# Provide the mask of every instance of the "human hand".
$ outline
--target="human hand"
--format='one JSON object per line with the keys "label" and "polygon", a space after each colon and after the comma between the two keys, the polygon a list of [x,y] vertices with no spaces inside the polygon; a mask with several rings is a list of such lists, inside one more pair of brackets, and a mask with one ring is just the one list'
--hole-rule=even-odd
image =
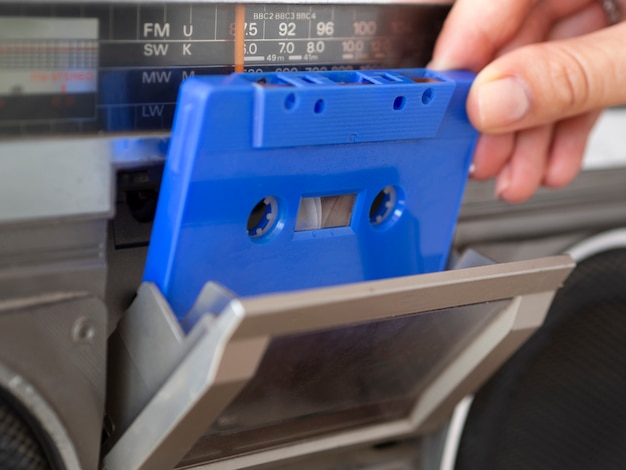
{"label": "human hand", "polygon": [[496,195],[502,199],[511,202],[522,202],[531,196],[539,186],[560,187],[572,181],[579,172],[588,136],[602,108],[626,103],[626,22],[609,27],[605,13],[598,0],[456,0],[437,42],[430,67],[436,69],[468,69],[479,73],[468,96],[467,110],[472,123],[482,132],[475,153],[472,177],[486,179],[496,176]]}

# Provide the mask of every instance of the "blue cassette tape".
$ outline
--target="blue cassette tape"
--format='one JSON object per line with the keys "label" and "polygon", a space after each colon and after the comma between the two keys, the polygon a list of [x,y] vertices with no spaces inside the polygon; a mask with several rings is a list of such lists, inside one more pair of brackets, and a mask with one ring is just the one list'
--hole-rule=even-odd
{"label": "blue cassette tape", "polygon": [[477,134],[465,115],[465,100],[474,75],[466,72],[438,73],[420,69],[355,72],[238,74],[189,79],[182,86],[143,280],[157,283],[180,320],[190,309],[206,281],[216,281],[240,296],[303,289],[444,270]]}

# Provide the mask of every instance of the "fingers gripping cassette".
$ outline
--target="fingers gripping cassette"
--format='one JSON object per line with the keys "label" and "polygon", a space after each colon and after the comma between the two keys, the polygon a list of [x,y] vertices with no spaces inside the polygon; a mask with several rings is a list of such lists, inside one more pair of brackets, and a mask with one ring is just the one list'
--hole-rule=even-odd
{"label": "fingers gripping cassette", "polygon": [[238,74],[188,79],[182,86],[143,280],[156,282],[180,319],[187,313],[206,281],[216,281],[240,296],[302,289],[430,272],[444,269],[477,134],[465,115],[465,100],[474,75],[464,72],[437,73],[421,69],[355,72]]}

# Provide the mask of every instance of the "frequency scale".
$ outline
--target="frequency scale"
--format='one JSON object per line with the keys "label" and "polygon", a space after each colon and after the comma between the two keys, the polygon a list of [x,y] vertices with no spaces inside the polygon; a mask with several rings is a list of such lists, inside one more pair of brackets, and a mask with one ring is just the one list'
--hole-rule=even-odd
{"label": "frequency scale", "polygon": [[0,7],[0,136],[78,134],[164,131],[171,127],[179,84],[188,77],[232,72],[357,70],[378,68],[424,66],[429,58],[435,39],[450,6],[444,3],[388,5],[371,3],[359,4],[340,3],[326,4],[187,2],[60,2],[1,2]]}

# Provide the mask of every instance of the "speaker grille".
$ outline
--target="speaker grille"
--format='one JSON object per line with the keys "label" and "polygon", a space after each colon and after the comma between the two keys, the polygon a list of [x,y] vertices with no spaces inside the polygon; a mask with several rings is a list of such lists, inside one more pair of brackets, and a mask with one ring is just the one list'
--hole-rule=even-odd
{"label": "speaker grille", "polygon": [[1,394],[0,396],[0,469],[7,470],[49,470],[51,469],[45,452],[39,440],[31,428],[17,411]]}
{"label": "speaker grille", "polygon": [[456,470],[523,469],[624,469],[626,460],[626,250],[615,250],[592,257],[579,265],[558,293],[544,325],[475,396],[460,443]]}

